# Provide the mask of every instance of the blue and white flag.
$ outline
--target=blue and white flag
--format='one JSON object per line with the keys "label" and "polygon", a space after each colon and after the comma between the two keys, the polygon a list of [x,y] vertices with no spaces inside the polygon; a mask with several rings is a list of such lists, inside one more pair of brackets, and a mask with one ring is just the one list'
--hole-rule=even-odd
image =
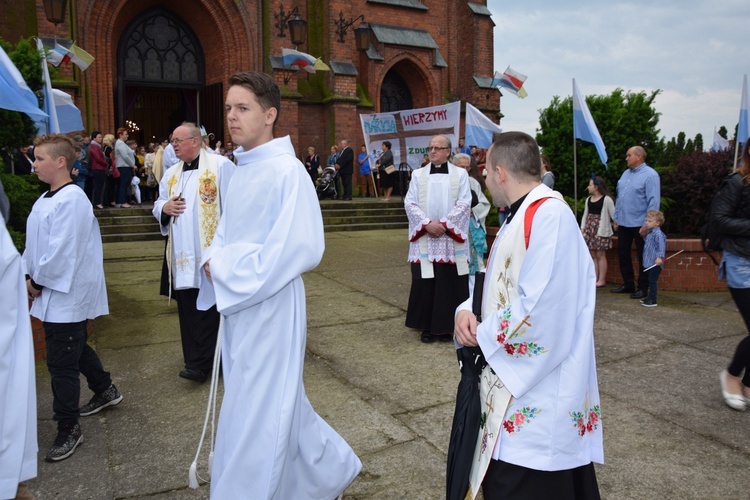
{"label": "blue and white flag", "polygon": [[66,133],[84,131],[84,126],[80,109],[76,107],[71,96],[63,91],[56,89],[52,89],[53,97],[59,125],[60,133]]}
{"label": "blue and white flag", "polygon": [[47,116],[39,107],[39,103],[36,96],[27,85],[21,74],[2,47],[0,47],[0,109],[4,109],[26,113],[33,120],[42,119]]}
{"label": "blue and white flag", "polygon": [[743,83],[741,103],[737,134],[737,141],[742,144],[746,142],[750,136],[750,117],[748,103],[748,94],[747,75],[745,74],[743,78]]}
{"label": "blue and white flag", "polygon": [[595,144],[600,159],[606,168],[608,158],[604,144],[591,114],[586,104],[584,96],[580,94],[575,79],[573,79],[573,114],[574,138]]}
{"label": "blue and white flag", "polygon": [[722,137],[717,131],[715,126],[714,135],[714,140],[712,148],[713,151],[722,151],[730,149],[730,145],[728,140]]}
{"label": "blue and white flag", "polygon": [[493,122],[482,113],[475,107],[468,102],[466,103],[465,126],[465,144],[483,149],[488,149],[492,144],[494,134],[502,132],[502,128],[497,124]]}
{"label": "blue and white flag", "polygon": [[41,120],[36,120],[35,124],[39,129],[39,134],[46,134],[61,133],[53,93],[43,43],[38,37],[36,40],[37,48],[40,54],[43,78],[45,83],[43,88],[44,96],[43,108],[46,114]]}

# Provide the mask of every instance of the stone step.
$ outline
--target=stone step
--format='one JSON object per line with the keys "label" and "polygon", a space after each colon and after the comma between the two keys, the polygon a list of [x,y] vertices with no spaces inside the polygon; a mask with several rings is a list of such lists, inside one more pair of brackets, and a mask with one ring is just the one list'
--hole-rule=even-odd
{"label": "stone step", "polygon": [[154,232],[160,235],[159,227],[157,223],[155,222],[143,224],[139,223],[129,224],[100,225],[101,235],[137,233],[143,233]]}
{"label": "stone step", "polygon": [[97,217],[100,226],[111,225],[147,224],[152,223],[157,224],[156,219],[151,215],[128,215],[124,216],[103,216]]}
{"label": "stone step", "polygon": [[[349,201],[325,200],[320,203],[325,231],[356,231],[382,229],[407,228],[408,224],[402,200],[398,198],[388,202],[381,202],[376,199],[356,199]],[[94,211],[99,221],[103,242],[151,241],[163,239],[157,222],[153,216],[151,204],[127,209],[95,209]]]}
{"label": "stone step", "polygon": [[114,208],[94,209],[94,213],[97,218],[104,217],[139,216],[149,216],[153,217],[152,212],[152,205],[145,205],[141,206],[135,206],[128,209],[122,208]]}
{"label": "stone step", "polygon": [[376,214],[364,216],[359,216],[348,214],[344,214],[340,216],[334,217],[323,216],[323,220],[324,226],[328,226],[342,224],[374,224],[381,223],[409,222],[406,216],[403,212],[402,214],[390,215],[386,215]]}
{"label": "stone step", "polygon": [[352,231],[381,230],[379,229],[408,229],[408,222],[385,222],[383,223],[353,224],[341,224],[329,226],[324,226],[325,232]]}
{"label": "stone step", "polygon": [[124,233],[102,234],[102,243],[121,242],[146,241],[155,241],[165,238],[158,232],[132,232],[128,233]]}
{"label": "stone step", "polygon": [[403,207],[399,208],[363,208],[341,209],[332,209],[322,210],[322,214],[324,218],[329,217],[351,216],[355,215],[359,216],[378,215],[405,215],[405,211]]}

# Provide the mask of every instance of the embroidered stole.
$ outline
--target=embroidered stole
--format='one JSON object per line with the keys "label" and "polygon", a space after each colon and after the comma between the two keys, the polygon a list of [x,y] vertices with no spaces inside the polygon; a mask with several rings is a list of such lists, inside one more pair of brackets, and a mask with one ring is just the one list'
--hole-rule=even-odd
{"label": "embroidered stole", "polygon": [[[199,240],[202,252],[206,250],[211,244],[220,219],[220,194],[218,180],[218,162],[216,155],[208,154],[202,148],[199,154],[198,177],[197,187],[198,191],[198,224]],[[169,279],[169,296],[171,299],[172,282],[173,254],[172,249],[174,216],[170,221],[166,255]],[[168,195],[169,199],[179,194],[179,181],[182,176],[185,163],[181,161],[168,181]]]}
{"label": "embroidered stole", "polygon": [[[539,193],[529,193],[510,223],[505,226],[493,244],[487,266],[487,272],[484,284],[482,306],[482,318],[489,318],[495,311],[507,308],[518,296],[518,279],[526,251],[525,216],[530,205],[544,198],[556,198],[563,201],[562,195],[555,191],[550,192],[545,190]],[[480,488],[501,433],[503,419],[512,399],[512,395],[489,365],[483,369],[480,379],[480,399],[483,425],[478,436],[470,477],[469,489],[465,498],[471,500],[475,498]]]}
{"label": "embroidered stole", "polygon": [[[434,268],[433,263],[429,260],[428,239],[428,234],[424,234],[419,240],[421,277],[424,279],[434,278]],[[428,200],[430,168],[424,167],[414,172],[413,175],[420,175],[420,188],[418,204],[421,210],[426,213],[428,212]],[[466,242],[459,242],[452,239],[454,247],[454,255],[456,263],[458,275],[465,275],[469,274],[469,268]],[[460,184],[458,171],[454,170],[458,168],[448,164],[448,172],[451,188],[451,198],[454,206],[458,199],[459,185]]]}

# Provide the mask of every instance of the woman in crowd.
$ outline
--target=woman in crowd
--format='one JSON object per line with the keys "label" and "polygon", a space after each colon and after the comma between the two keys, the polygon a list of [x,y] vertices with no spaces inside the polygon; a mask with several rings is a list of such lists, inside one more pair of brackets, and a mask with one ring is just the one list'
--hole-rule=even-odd
{"label": "woman in crowd", "polygon": [[92,173],[94,183],[93,194],[93,204],[98,209],[103,209],[104,192],[107,178],[107,172],[109,165],[102,149],[102,143],[103,139],[102,135],[98,130],[91,133],[91,140],[89,148],[91,173]]}
{"label": "woman in crowd", "polygon": [[320,166],[320,161],[319,156],[315,154],[315,148],[311,146],[308,149],[308,155],[305,159],[304,163],[309,176],[310,176],[314,185],[319,174],[318,170]]}
{"label": "woman in crowd", "polygon": [[120,178],[117,191],[116,208],[132,208],[128,203],[127,194],[129,190],[134,173],[135,161],[135,152],[127,145],[128,135],[128,130],[120,127],[117,131],[118,138],[115,144],[115,162],[120,174]]}
{"label": "woman in crowd", "polygon": [[[724,181],[713,205],[710,222],[722,236],[721,243],[723,254],[719,270],[719,279],[726,278],[730,293],[744,321],[746,327],[750,332],[750,140],[743,147],[740,167]],[[750,405],[750,336],[745,336],[739,343],[729,364],[720,374],[720,383],[724,402],[733,409],[743,411]]]}
{"label": "woman in crowd", "polygon": [[154,174],[153,168],[156,154],[155,153],[156,144],[151,143],[148,148],[144,158],[144,164],[146,172],[146,184],[148,195],[146,198],[149,202],[153,203],[158,197],[158,183]]}
{"label": "woman in crowd", "polygon": [[114,152],[115,136],[112,134],[106,134],[103,138],[102,142],[103,148],[103,153],[108,164],[106,185],[104,192],[104,200],[105,206],[114,206],[116,202],[116,194],[119,183],[119,179],[113,175],[113,169],[115,165],[114,156]]}
{"label": "woman in crowd", "polygon": [[469,264],[470,288],[474,287],[473,278],[477,275],[485,272],[484,256],[487,251],[486,236],[487,236],[485,222],[486,218],[489,213],[491,205],[484,193],[486,188],[485,181],[475,161],[469,154],[460,153],[453,156],[453,163],[457,166],[465,169],[469,175],[469,183],[472,195],[471,216],[469,226],[469,248],[470,260]]}
{"label": "woman in crowd", "polygon": [[613,234],[612,222],[615,206],[603,178],[592,174],[588,187],[589,196],[586,200],[583,216],[581,220],[581,230],[594,262],[597,281],[595,285],[599,288],[606,286],[607,262],[606,251],[612,247],[611,238]]}
{"label": "woman in crowd", "polygon": [[382,144],[383,152],[376,164],[378,167],[380,178],[380,184],[381,188],[384,192],[383,197],[380,201],[385,202],[389,201],[396,181],[396,174],[395,170],[389,173],[385,170],[389,167],[394,167],[394,158],[391,149],[392,145],[390,141],[384,141]]}

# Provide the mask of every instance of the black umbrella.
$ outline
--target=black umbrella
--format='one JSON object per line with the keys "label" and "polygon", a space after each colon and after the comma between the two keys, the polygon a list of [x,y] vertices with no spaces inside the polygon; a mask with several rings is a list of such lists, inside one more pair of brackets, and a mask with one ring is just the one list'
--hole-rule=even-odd
{"label": "black umbrella", "polygon": [[468,490],[471,468],[480,427],[481,409],[479,389],[480,375],[486,363],[479,347],[463,347],[457,350],[457,355],[462,375],[458,386],[455,409],[448,452],[446,480],[446,499],[451,500],[463,500]]}

